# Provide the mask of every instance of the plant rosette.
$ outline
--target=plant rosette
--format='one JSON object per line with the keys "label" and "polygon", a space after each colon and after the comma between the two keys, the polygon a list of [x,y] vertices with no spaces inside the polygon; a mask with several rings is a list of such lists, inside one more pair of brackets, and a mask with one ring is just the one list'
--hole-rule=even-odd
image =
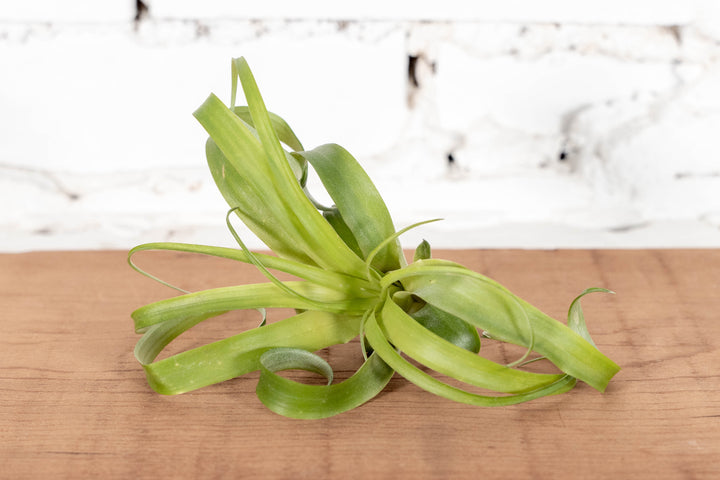
{"label": "plant rosette", "polygon": [[[347,150],[332,143],[306,151],[285,120],[267,110],[245,58],[232,60],[232,93],[229,107],[212,93],[193,114],[209,135],[206,145],[207,162],[216,185],[230,206],[225,222],[238,244],[238,249],[169,242],[149,243],[132,248],[127,258],[131,266],[146,276],[181,291],[181,295],[146,305],[132,312],[136,332],[142,334],[134,351],[152,388],[162,394],[180,394],[260,370],[256,396],[272,411],[289,417],[309,419],[329,417],[360,406],[381,392],[395,372],[427,391],[458,402],[482,406],[500,406],[514,404],[571,390],[579,379],[602,392],[620,367],[598,350],[588,333],[580,303],[581,296],[607,289],[593,288],[581,293],[570,305],[567,325],[553,319],[491,279],[454,262],[432,258],[430,245],[423,240],[408,265],[398,236],[424,222],[396,231],[385,203],[365,171]],[[268,278],[267,282],[186,292],[136,267],[132,255],[144,250],[170,250],[216,256],[254,265]],[[179,335],[205,320],[235,309],[294,308],[295,315],[248,330],[230,337],[158,360],[158,355]],[[364,360],[352,376],[334,384],[332,367],[314,351],[358,338]],[[502,364],[480,356],[481,332],[486,337],[524,347],[524,355],[514,363]],[[245,245],[230,221],[237,216],[274,254],[252,253]],[[307,370],[325,376],[328,385],[304,384],[277,373],[289,369]],[[307,178],[312,168],[334,204],[328,207],[317,202],[307,189]],[[552,362],[560,373],[535,373],[522,367],[540,358]],[[248,106],[235,106],[239,78]],[[298,280],[281,281],[270,270],[288,273]],[[443,375],[454,380],[452,384],[441,380]]]}

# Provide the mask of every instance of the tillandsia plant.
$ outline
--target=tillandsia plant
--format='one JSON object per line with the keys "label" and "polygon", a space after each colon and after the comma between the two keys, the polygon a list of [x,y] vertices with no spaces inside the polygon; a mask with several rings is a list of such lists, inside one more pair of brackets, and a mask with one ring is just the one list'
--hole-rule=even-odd
{"label": "tillandsia plant", "polygon": [[[254,265],[268,278],[267,283],[222,287],[181,295],[144,306],[132,312],[136,333],[143,333],[134,350],[152,388],[161,394],[179,394],[260,370],[256,394],[271,411],[294,418],[324,418],[355,408],[380,393],[395,372],[423,389],[454,401],[483,406],[509,405],[571,390],[579,379],[602,392],[619,367],[596,348],[587,330],[579,299],[588,293],[607,289],[587,289],[571,303],[567,325],[551,318],[492,279],[456,263],[432,258],[429,243],[422,241],[408,265],[398,239],[408,228],[396,231],[386,205],[365,171],[346,150],[332,143],[306,151],[285,120],[267,111],[249,67],[244,58],[232,60],[232,94],[229,108],[212,93],[193,115],[209,134],[205,153],[213,178],[230,207],[225,220],[238,245],[237,249],[167,242],[142,244],[129,251],[128,261],[137,271],[170,286],[134,265],[132,256],[142,250],[171,250],[217,256]],[[179,335],[203,321],[231,310],[293,308],[296,314],[184,352],[157,361],[160,352]],[[353,376],[334,384],[332,367],[314,351],[358,338],[363,361]],[[479,356],[482,336],[524,347],[525,354],[513,364],[501,364]],[[234,228],[230,219],[236,215],[275,255],[250,252]],[[276,372],[290,369],[310,370],[327,378],[327,385],[303,384]],[[334,203],[331,207],[319,204],[308,191],[307,178],[311,167]],[[545,359],[556,365],[560,373],[535,373],[521,367],[537,359]],[[248,106],[235,106],[238,78],[245,94]],[[288,273],[299,280],[281,282],[270,270]],[[443,375],[456,380],[452,384],[441,380]]]}

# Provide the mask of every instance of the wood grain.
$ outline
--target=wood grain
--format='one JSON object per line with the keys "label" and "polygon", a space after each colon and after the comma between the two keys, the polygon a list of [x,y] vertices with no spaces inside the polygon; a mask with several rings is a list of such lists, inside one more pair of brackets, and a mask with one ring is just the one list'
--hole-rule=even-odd
{"label": "wood grain", "polygon": [[[472,250],[435,252],[435,256],[455,260],[495,278],[554,317],[563,319],[572,297],[590,285],[616,290],[617,295],[591,295],[583,304],[591,333],[602,350],[623,367],[603,395],[582,384],[571,392],[511,407],[481,408],[453,403],[426,393],[396,375],[381,396],[353,411],[326,420],[304,421],[285,419],[266,410],[255,397],[256,373],[181,396],[167,397],[152,393],[131,353],[136,339],[128,313],[142,305],[174,294],[135,273],[125,264],[125,252],[56,252],[0,255],[0,478],[74,478],[103,476],[113,478],[601,478],[720,478],[720,314],[720,250],[544,251]],[[262,280],[252,267],[200,256],[147,253],[137,261],[190,290]],[[203,330],[189,344],[229,335],[253,320],[249,315],[235,315]],[[344,347],[326,353],[345,376],[357,365],[357,349]]]}

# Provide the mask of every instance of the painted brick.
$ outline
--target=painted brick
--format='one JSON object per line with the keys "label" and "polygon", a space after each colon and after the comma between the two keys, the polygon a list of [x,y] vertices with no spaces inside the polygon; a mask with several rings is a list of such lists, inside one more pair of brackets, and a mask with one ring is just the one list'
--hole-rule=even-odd
{"label": "painted brick", "polygon": [[536,56],[527,56],[522,53],[523,44],[517,44],[517,51],[488,58],[476,57],[454,44],[448,42],[439,50],[437,64],[438,101],[441,121],[449,128],[457,128],[479,118],[489,117],[494,121],[512,128],[520,128],[532,133],[544,134],[560,131],[562,118],[573,110],[592,104],[630,96],[639,91],[663,91],[669,89],[674,83],[671,61],[633,62],[606,54],[588,54],[552,49],[547,53]]}
{"label": "painted brick", "polygon": [[133,19],[136,13],[135,2],[128,0],[105,0],[101,2],[90,0],[30,0],[16,1],[2,0],[0,11],[0,23],[9,22],[53,23],[57,22],[68,23],[84,23],[127,22]]}
{"label": "painted brick", "polygon": [[[110,20],[65,11],[53,17],[22,17],[22,7],[0,18],[0,57],[4,62],[0,90],[0,201],[14,207],[0,211],[0,251],[64,248],[125,248],[142,241],[171,240],[231,245],[223,220],[226,208],[204,166],[204,133],[190,114],[211,91],[229,99],[229,58],[242,54],[249,59],[268,106],[287,119],[308,147],[334,141],[346,147],[360,160],[383,194],[399,227],[437,216],[447,220],[406,234],[402,243],[410,248],[424,236],[436,247],[720,246],[720,147],[716,133],[720,125],[719,7],[711,1],[654,2],[652,10],[614,1],[603,3],[604,12],[582,11],[570,1],[544,2],[542,10],[531,3],[502,2],[455,22],[469,3],[444,3],[442,14],[423,2],[411,11],[394,3],[378,14],[377,3],[269,2],[240,12],[229,2],[154,2],[142,22]],[[263,247],[242,229],[252,249]],[[409,79],[409,55],[417,59]]]}
{"label": "painted brick", "polygon": [[268,18],[382,20],[482,21],[503,22],[543,22],[650,24],[684,24],[694,19],[700,7],[698,1],[675,2],[671,1],[644,1],[628,2],[621,0],[607,0],[595,3],[579,2],[571,0],[547,0],[541,3],[524,0],[508,0],[501,2],[485,2],[481,4],[460,0],[400,2],[388,2],[380,0],[366,0],[362,2],[338,2],[330,0],[313,0],[302,2],[287,0],[267,0],[263,2],[242,3],[223,0],[207,0],[203,2],[168,0],[148,0],[151,13],[160,18]]}
{"label": "painted brick", "polygon": [[[195,29],[178,23],[170,38],[136,34],[130,29],[64,29],[19,43],[0,44],[0,52],[9,68],[0,81],[6,115],[1,119],[0,156],[12,164],[77,171],[108,171],[145,168],[149,161],[158,166],[194,166],[203,155],[204,132],[190,115],[212,90],[229,101],[231,57],[244,55],[249,59],[270,109],[274,109],[291,123],[308,146],[331,142],[340,143],[361,156],[378,152],[394,141],[404,120],[404,57],[401,31],[386,31],[376,40],[363,41],[335,30],[324,35],[282,31],[245,40],[242,33],[249,24],[237,26],[241,40],[215,43],[213,27],[204,39],[195,40]],[[53,98],[52,108],[48,109],[41,98]]]}

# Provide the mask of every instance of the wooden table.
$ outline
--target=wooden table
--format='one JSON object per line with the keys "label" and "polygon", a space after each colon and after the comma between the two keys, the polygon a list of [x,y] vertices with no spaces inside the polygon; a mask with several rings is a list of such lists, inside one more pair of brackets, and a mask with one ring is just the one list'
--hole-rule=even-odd
{"label": "wooden table", "polygon": [[[602,286],[617,291],[617,295],[590,294],[583,303],[589,328],[601,350],[623,367],[603,395],[583,384],[568,393],[510,407],[482,408],[453,403],[420,390],[396,375],[382,394],[359,409],[328,419],[308,421],[286,419],[267,410],[255,397],[256,373],[180,396],[161,396],[150,390],[132,352],[137,336],[132,332],[131,310],[175,293],[135,273],[125,263],[125,252],[28,253],[0,255],[0,478],[8,478],[428,478],[720,478],[720,250],[612,251],[559,251],[477,250],[435,252],[435,256],[459,261],[494,278],[556,318],[564,319],[570,300],[588,286]],[[144,252],[137,262],[191,290],[262,280],[253,267],[201,256]],[[232,334],[252,320],[249,315],[211,322],[183,347]],[[327,354],[343,376],[357,366],[358,349],[345,347]]]}

